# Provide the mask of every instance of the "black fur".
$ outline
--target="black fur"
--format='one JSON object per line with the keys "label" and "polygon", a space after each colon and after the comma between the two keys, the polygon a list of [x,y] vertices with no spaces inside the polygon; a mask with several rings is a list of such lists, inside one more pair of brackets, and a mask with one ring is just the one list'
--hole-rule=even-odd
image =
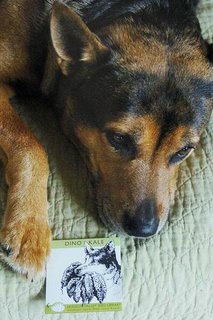
{"label": "black fur", "polygon": [[186,7],[191,7],[196,8],[199,0],[150,0],[116,0],[112,1],[100,0],[91,0],[69,1],[69,0],[64,2],[71,7],[80,14],[85,22],[91,27],[96,28],[113,22],[118,19],[132,15],[139,14],[143,11],[148,8],[156,7],[161,8],[173,8],[181,6],[183,12]]}
{"label": "black fur", "polygon": [[[192,124],[198,127],[205,121],[205,107],[206,99],[212,97],[213,82],[206,83],[200,79],[196,79],[176,77],[172,66],[170,66],[167,78],[165,82],[156,75],[137,72],[129,72],[117,65],[114,56],[119,53],[120,47],[114,48],[108,41],[107,36],[101,40],[110,47],[111,55],[107,61],[96,65],[86,66],[82,63],[72,67],[70,73],[70,80],[61,76],[58,93],[58,104],[62,110],[65,103],[62,97],[72,96],[73,102],[77,107],[73,117],[74,122],[83,121],[89,125],[103,130],[106,123],[117,118],[122,113],[143,115],[149,113],[155,114],[162,125],[166,124],[167,131],[180,124]],[[149,34],[141,33],[141,36],[151,42],[152,37],[171,48],[178,39],[190,38],[192,43],[201,43],[200,27],[195,14],[194,8],[198,1],[176,1],[172,0],[160,1],[123,1],[119,0],[111,1],[100,1],[93,0],[89,1],[68,2],[76,11],[81,13],[84,20],[93,27],[94,31],[99,35],[99,27],[103,28],[107,24],[117,19],[123,19],[131,15],[134,20],[135,25],[142,26],[146,25],[153,32]]]}

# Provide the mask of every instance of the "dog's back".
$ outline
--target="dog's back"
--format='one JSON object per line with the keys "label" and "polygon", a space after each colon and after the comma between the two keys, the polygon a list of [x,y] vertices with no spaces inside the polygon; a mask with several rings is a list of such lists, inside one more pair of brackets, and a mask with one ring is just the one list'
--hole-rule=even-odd
{"label": "dog's back", "polygon": [[51,8],[49,1],[39,0],[30,1],[24,0],[1,0],[0,3],[0,81],[8,82],[17,80],[26,81],[33,83],[38,82],[42,76],[44,68],[49,30],[48,22],[49,20],[48,16]]}

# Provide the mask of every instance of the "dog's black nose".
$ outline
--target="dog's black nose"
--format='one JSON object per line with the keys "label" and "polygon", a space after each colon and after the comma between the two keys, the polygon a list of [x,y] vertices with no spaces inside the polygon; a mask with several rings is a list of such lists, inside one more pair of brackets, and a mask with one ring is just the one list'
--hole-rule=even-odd
{"label": "dog's black nose", "polygon": [[132,236],[139,237],[146,237],[151,236],[155,234],[158,228],[159,222],[159,220],[157,216],[156,203],[154,200],[144,200],[141,204],[137,209],[134,215],[132,215],[127,212],[125,213],[123,221],[123,226],[126,233]]}

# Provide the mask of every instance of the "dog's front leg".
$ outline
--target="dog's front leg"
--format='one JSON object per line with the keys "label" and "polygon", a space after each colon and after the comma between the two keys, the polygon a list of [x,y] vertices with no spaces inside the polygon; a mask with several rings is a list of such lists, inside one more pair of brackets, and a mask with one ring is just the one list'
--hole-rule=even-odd
{"label": "dog's front leg", "polygon": [[2,228],[0,232],[1,249],[1,255],[6,262],[10,264],[12,268],[33,278],[35,273],[43,271],[46,258],[50,250],[51,233],[48,223],[47,209],[48,211],[47,197],[48,162],[44,150],[32,133],[28,130],[14,111],[9,101],[11,92],[9,88],[0,84],[0,145],[6,157],[6,179],[9,187],[8,192],[7,203]]}

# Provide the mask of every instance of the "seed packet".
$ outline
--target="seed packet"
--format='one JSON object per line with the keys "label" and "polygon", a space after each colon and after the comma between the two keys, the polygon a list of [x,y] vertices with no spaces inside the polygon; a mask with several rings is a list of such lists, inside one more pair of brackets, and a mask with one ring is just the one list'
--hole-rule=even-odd
{"label": "seed packet", "polygon": [[120,311],[122,306],[121,271],[120,242],[119,238],[115,237],[113,238],[79,239],[63,240],[57,240],[53,241],[51,255],[47,263],[46,298],[45,314],[64,313],[70,313]]}

